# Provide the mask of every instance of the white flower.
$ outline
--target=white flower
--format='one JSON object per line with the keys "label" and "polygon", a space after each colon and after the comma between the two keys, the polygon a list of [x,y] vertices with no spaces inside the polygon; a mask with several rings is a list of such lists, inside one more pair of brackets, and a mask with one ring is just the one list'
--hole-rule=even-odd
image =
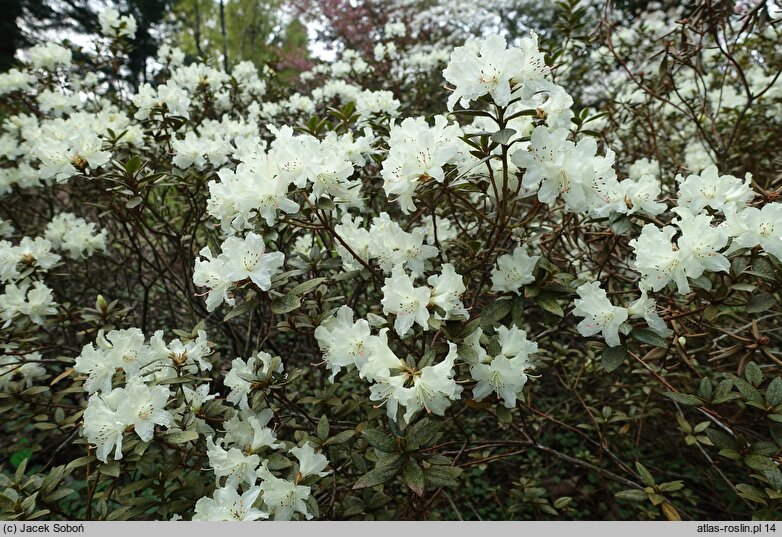
{"label": "white flower", "polygon": [[404,231],[398,223],[390,219],[389,215],[383,211],[378,217],[374,218],[370,227],[368,251],[370,257],[377,259],[379,265],[384,272],[390,273],[396,265],[403,264],[411,273],[415,277],[422,276],[425,270],[426,261],[438,255],[438,249],[434,246],[423,244],[425,236],[425,230],[419,227],[414,229],[409,233]]}
{"label": "white flower", "polygon": [[208,245],[200,251],[200,256],[205,259],[196,259],[193,274],[193,282],[196,286],[205,287],[209,289],[206,301],[207,311],[212,312],[223,302],[233,307],[236,301],[227,294],[233,284],[233,280],[228,275],[227,261],[226,256],[221,255],[214,257]]}
{"label": "white flower", "polygon": [[126,388],[116,388],[107,394],[93,394],[90,398],[84,414],[84,433],[89,442],[97,446],[96,457],[103,462],[107,462],[108,455],[114,447],[114,459],[122,459],[122,443],[123,433],[131,427],[143,442],[152,440],[155,425],[168,426],[172,419],[172,414],[163,408],[171,394],[170,390],[163,386],[149,387],[136,377],[127,382]]}
{"label": "white flower", "polygon": [[253,507],[262,490],[256,486],[250,488],[240,496],[234,487],[227,486],[215,490],[212,498],[204,497],[198,500],[195,506],[195,511],[192,520],[197,521],[250,521],[268,518],[268,514]]}
{"label": "white flower", "polygon": [[605,157],[596,156],[597,144],[594,138],[586,137],[575,143],[568,140],[569,130],[562,128],[551,130],[544,126],[539,126],[534,129],[528,149],[515,152],[511,160],[517,167],[526,169],[521,184],[526,188],[537,191],[539,201],[552,206],[560,194],[569,210],[579,212],[598,210],[614,197],[611,193],[619,187],[613,167],[614,154],[609,149]]}
{"label": "white flower", "polygon": [[335,315],[322,322],[314,331],[314,335],[325,360],[331,369],[330,381],[333,382],[336,375],[342,368],[352,365],[359,367],[361,363],[367,360],[368,353],[367,344],[368,340],[371,336],[368,321],[360,319],[353,323],[353,310],[349,307],[343,304]]}
{"label": "white flower", "polygon": [[766,253],[775,256],[778,260],[782,260],[782,203],[767,203],[761,208],[749,207],[737,212],[735,207],[727,207],[725,211],[728,233],[734,239],[730,247],[730,251],[742,248],[752,248],[759,245]]}
{"label": "white flower", "polygon": [[295,456],[299,462],[299,473],[303,479],[311,475],[316,475],[320,477],[324,477],[330,473],[330,471],[324,471],[328,464],[328,459],[321,453],[315,453],[311,444],[307,442],[303,446],[292,448],[288,451]]}
{"label": "white flower", "polygon": [[381,302],[385,314],[393,313],[396,317],[394,324],[395,331],[403,338],[410,330],[414,323],[418,323],[424,331],[428,330],[429,312],[427,308],[430,302],[431,290],[427,287],[414,287],[413,281],[406,273],[402,265],[397,265],[392,271],[391,277],[385,279],[385,284],[382,288],[383,298]]}
{"label": "white flower", "polygon": [[506,41],[498,35],[491,35],[481,42],[474,38],[467,41],[464,46],[458,47],[451,53],[450,60],[443,74],[446,80],[456,87],[448,100],[448,110],[452,110],[457,101],[465,108],[469,107],[471,101],[484,95],[489,94],[498,106],[507,106],[511,98],[512,83],[524,84],[542,80],[549,70],[544,64],[542,53],[537,49],[537,36],[522,38],[522,48],[506,48]]}
{"label": "white flower", "polygon": [[386,405],[387,415],[391,419],[396,420],[399,404],[404,405],[410,396],[411,389],[404,386],[407,375],[388,375],[382,378],[376,378],[377,382],[370,387],[370,400],[375,401],[379,401]]}
{"label": "white flower", "polygon": [[409,423],[411,417],[420,409],[424,409],[429,413],[442,416],[453,400],[458,400],[463,389],[453,378],[454,373],[453,369],[455,360],[457,356],[457,346],[449,341],[449,351],[446,357],[439,363],[433,366],[427,366],[414,376],[414,386],[406,392],[406,396],[403,401],[406,411],[403,417],[405,421]]}
{"label": "white flower", "polygon": [[452,264],[448,263],[441,266],[441,275],[431,275],[427,281],[432,288],[431,293],[430,304],[444,310],[444,316],[435,312],[435,319],[448,320],[456,318],[468,318],[469,315],[461,300],[462,295],[466,289],[461,275],[457,274]]}
{"label": "white flower", "polygon": [[353,218],[347,211],[342,217],[341,222],[334,227],[335,233],[350,247],[350,251],[339,240],[335,240],[334,244],[338,253],[342,259],[345,270],[357,270],[362,267],[361,263],[356,258],[356,256],[360,259],[366,262],[369,258],[370,234],[368,230],[360,226],[363,220],[362,216]]}
{"label": "white flower", "polygon": [[109,37],[122,36],[132,39],[135,35],[137,28],[137,24],[135,18],[131,15],[120,16],[119,12],[113,8],[105,8],[98,16],[98,20],[101,27],[102,34]]}
{"label": "white flower", "polygon": [[644,286],[640,286],[641,296],[635,301],[628,306],[627,310],[631,318],[635,318],[642,317],[647,323],[649,327],[663,337],[669,337],[672,333],[662,318],[657,312],[656,301],[648,296],[648,289]]}
{"label": "white flower", "polygon": [[588,337],[601,332],[608,346],[616,346],[620,345],[619,328],[628,318],[627,308],[613,306],[607,297],[606,292],[600,288],[600,282],[584,283],[576,289],[580,298],[574,301],[574,314],[584,318],[577,326],[579,333],[583,336]]}
{"label": "white flower", "polygon": [[737,210],[743,209],[754,197],[754,193],[751,187],[751,174],[746,174],[744,182],[731,175],[719,175],[717,167],[712,165],[705,169],[698,175],[689,175],[686,179],[680,175],[676,175],[676,180],[679,184],[678,195],[678,206],[687,208],[694,214],[701,213],[707,207],[722,212],[728,204],[734,204]]}
{"label": "white flower", "polygon": [[89,222],[70,213],[60,213],[47,224],[44,235],[51,243],[53,248],[65,250],[70,258],[77,259],[89,256],[97,251],[106,249],[105,241],[107,234],[106,229],[98,233],[95,224]]}
{"label": "white flower", "polygon": [[215,443],[212,436],[208,436],[206,441],[207,445],[207,455],[211,466],[217,479],[221,477],[226,477],[225,485],[231,487],[235,487],[242,483],[246,483],[252,486],[256,481],[256,471],[261,461],[260,457],[255,454],[247,455],[235,447],[225,450],[219,443]]}
{"label": "white flower", "polygon": [[24,387],[29,388],[33,386],[36,382],[46,377],[46,370],[41,364],[42,358],[41,354],[37,352],[14,355],[6,355],[0,354],[0,391],[7,391],[12,382],[18,377],[21,377],[21,382]]}
{"label": "white flower", "polygon": [[465,338],[459,348],[459,353],[460,357],[465,363],[472,364],[484,362],[487,356],[487,352],[482,346],[480,341],[483,334],[482,328],[478,327],[470,335]]}
{"label": "white flower", "polygon": [[449,126],[447,119],[439,114],[435,118],[435,125],[431,128],[423,117],[405,119],[400,125],[392,124],[389,139],[389,153],[383,164],[381,174],[384,180],[384,189],[388,197],[395,194],[403,212],[407,214],[416,208],[412,197],[419,182],[431,179],[442,183],[444,179],[444,166],[455,161],[463,146],[459,137],[463,133],[457,124]]}
{"label": "white flower", "polygon": [[[232,389],[227,398],[230,403],[238,404],[239,408],[245,410],[249,408],[248,395],[252,390],[252,383],[242,378],[244,376],[269,375],[273,357],[267,353],[261,351],[256,355],[251,357],[245,361],[240,358],[234,359],[231,364],[231,369],[226,375],[224,379],[225,386]],[[274,372],[282,374],[283,368],[281,362],[279,366]]]}
{"label": "white flower", "polygon": [[672,222],[681,230],[681,235],[677,242],[682,267],[687,277],[695,279],[702,275],[704,271],[719,272],[717,271],[728,272],[730,265],[728,259],[719,251],[726,246],[728,239],[728,233],[724,226],[716,227],[711,225],[712,217],[705,214],[694,215],[687,209],[680,207],[673,210],[679,217]]}
{"label": "white flower", "polygon": [[371,381],[379,381],[386,378],[391,375],[391,371],[401,369],[404,364],[400,358],[394,353],[388,345],[388,328],[380,329],[380,331],[377,336],[369,336],[366,343],[367,351],[367,359],[364,361],[357,361],[357,365],[360,377],[365,378]]}
{"label": "white flower", "polygon": [[29,281],[18,284],[9,284],[5,286],[4,293],[0,295],[0,320],[5,321],[4,326],[8,326],[17,315],[26,315],[34,324],[41,325],[45,322],[44,317],[57,314],[56,305],[53,299],[52,290],[40,281],[35,281],[31,290]]}
{"label": "white flower", "polygon": [[473,396],[476,401],[484,399],[489,393],[493,392],[503,399],[504,406],[511,408],[515,407],[517,396],[522,390],[528,379],[526,371],[534,367],[529,356],[537,351],[537,344],[527,340],[525,331],[518,329],[515,325],[509,329],[501,325],[498,329],[498,338],[501,348],[501,352],[487,362],[485,358],[485,352],[478,362],[470,366],[470,374],[477,383],[473,390]]}
{"label": "white flower", "polygon": [[14,68],[4,73],[0,74],[0,96],[17,91],[21,91],[26,92],[32,89],[31,85],[35,79],[28,73]]}
{"label": "white flower", "polygon": [[529,256],[524,246],[519,246],[514,249],[512,254],[503,255],[498,257],[496,266],[492,270],[491,276],[492,284],[492,291],[501,292],[513,292],[517,294],[521,294],[521,288],[525,285],[534,282],[533,270],[541,256]]}
{"label": "white flower", "polygon": [[310,495],[310,487],[299,485],[283,479],[278,478],[269,472],[265,462],[257,471],[258,477],[262,480],[260,486],[263,492],[263,502],[272,514],[275,520],[290,520],[296,512],[303,514],[309,520],[313,515],[309,512],[305,501]]}
{"label": "white flower", "polygon": [[135,433],[145,442],[150,441],[154,434],[154,425],[160,425],[168,427],[172,419],[171,413],[164,409],[171,394],[170,390],[164,386],[157,386],[151,387],[145,384],[138,378],[132,378],[127,383],[117,408],[117,414],[120,420],[132,427]]}
{"label": "white flower", "polygon": [[218,394],[210,394],[210,383],[199,385],[195,390],[185,385],[182,386],[184,398],[191,412],[198,414],[206,402],[216,398]]}
{"label": "white flower", "polygon": [[112,408],[101,395],[93,394],[88,401],[87,407],[84,412],[83,417],[84,422],[83,429],[85,435],[89,442],[96,445],[96,457],[103,462],[107,462],[109,453],[114,449],[114,460],[122,459],[122,447],[123,435],[128,425],[117,419],[116,408]]}
{"label": "white flower", "polygon": [[225,422],[225,442],[229,445],[234,445],[246,453],[255,453],[265,447],[272,449],[279,449],[285,445],[277,442],[275,431],[267,426],[273,417],[273,410],[266,408],[256,414],[251,410],[244,410],[237,415]]}
{"label": "white flower", "polygon": [[225,267],[227,271],[227,277],[234,282],[242,281],[248,278],[262,290],[267,292],[271,287],[271,278],[283,265],[285,255],[281,252],[275,252],[265,253],[265,244],[263,238],[259,235],[251,232],[243,239],[232,236],[227,238],[222,245],[222,255],[225,259]]}
{"label": "white flower", "polygon": [[676,233],[676,229],[670,225],[660,228],[653,224],[645,224],[639,237],[630,241],[629,245],[635,251],[635,267],[642,276],[642,282],[654,291],[659,291],[671,281],[676,282],[680,294],[688,293],[690,289],[679,249],[675,250],[671,239]]}
{"label": "white flower", "polygon": [[620,193],[623,197],[626,210],[618,211],[629,215],[641,212],[654,216],[660,214],[666,210],[666,205],[657,201],[661,193],[660,182],[653,175],[644,175],[637,179],[627,179],[619,183]]}
{"label": "white flower", "polygon": [[48,44],[34,46],[28,50],[30,61],[34,67],[52,71],[58,66],[69,67],[72,60],[72,54],[70,50],[54,43],[46,43]]}
{"label": "white flower", "polygon": [[204,330],[199,330],[196,338],[183,343],[180,339],[173,340],[167,344],[164,342],[162,331],[156,332],[150,340],[151,349],[159,360],[166,361],[165,365],[170,367],[171,365],[181,368],[186,368],[193,372],[197,371],[196,367],[204,371],[211,370],[212,364],[205,358],[212,353],[208,345],[207,335]]}

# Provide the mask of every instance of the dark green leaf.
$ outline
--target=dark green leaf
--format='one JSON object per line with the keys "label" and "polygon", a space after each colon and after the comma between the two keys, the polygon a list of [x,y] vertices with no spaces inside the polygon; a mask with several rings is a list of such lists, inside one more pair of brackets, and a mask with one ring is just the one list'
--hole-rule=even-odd
{"label": "dark green leaf", "polygon": [[142,159],[137,155],[132,157],[125,163],[124,168],[128,175],[134,175],[142,166]]}
{"label": "dark green leaf", "polygon": [[635,465],[637,470],[638,470],[639,474],[646,485],[651,486],[655,486],[655,481],[650,473],[642,463],[636,461]]}
{"label": "dark green leaf", "polygon": [[270,306],[273,313],[278,314],[284,314],[295,310],[300,307],[301,303],[299,298],[291,293],[277,298],[272,301]]}
{"label": "dark green leaf", "polygon": [[667,341],[651,329],[645,328],[635,328],[630,334],[637,340],[643,343],[657,347],[667,349],[668,345]]}
{"label": "dark green leaf", "polygon": [[627,348],[622,344],[621,346],[611,347],[606,347],[602,354],[602,365],[605,371],[610,373],[611,372],[619,367],[627,357]]}
{"label": "dark green leaf", "polygon": [[776,376],[771,382],[768,386],[766,392],[766,401],[768,405],[772,406],[776,406],[782,403],[782,378]]}
{"label": "dark green leaf", "polygon": [[366,430],[361,432],[362,438],[371,446],[382,451],[390,453],[398,451],[397,443],[393,437],[378,430],[374,429]]}
{"label": "dark green leaf", "polygon": [[502,145],[507,145],[511,139],[517,132],[513,129],[509,128],[504,128],[492,134],[490,138],[492,141]]}
{"label": "dark green leaf", "polygon": [[703,404],[702,400],[694,395],[677,392],[664,392],[663,395],[681,404],[692,406],[699,406]]}
{"label": "dark green leaf", "polygon": [[774,470],[776,467],[772,459],[768,457],[760,455],[749,455],[744,458],[744,462],[751,468],[761,471],[767,471]]}
{"label": "dark green leaf", "polygon": [[511,300],[503,299],[498,299],[487,306],[480,314],[481,324],[486,328],[495,326],[500,321],[510,313],[512,306]]}
{"label": "dark green leaf", "polygon": [[564,312],[562,308],[554,298],[549,296],[539,296],[535,298],[535,302],[543,309],[548,312],[560,317],[564,317]]}
{"label": "dark green leaf", "polygon": [[638,502],[644,502],[648,500],[647,494],[642,490],[629,489],[616,493],[615,496],[617,499]]}
{"label": "dark green leaf", "polygon": [[421,448],[431,446],[436,440],[436,436],[441,427],[440,423],[427,418],[423,418],[412,426],[406,433],[406,447],[408,451],[415,451]]}
{"label": "dark green leaf", "polygon": [[323,446],[338,445],[344,443],[351,439],[356,434],[354,430],[347,430],[339,433],[329,438],[324,442]]}
{"label": "dark green leaf", "polygon": [[419,464],[410,458],[403,466],[402,471],[403,478],[406,484],[414,493],[420,497],[423,496],[425,488],[425,483],[423,470]]}
{"label": "dark green leaf", "polygon": [[457,486],[459,482],[455,479],[461,474],[462,469],[451,466],[433,466],[425,470],[425,478],[427,486],[434,488],[444,486]]}
{"label": "dark green leaf", "polygon": [[317,435],[320,440],[326,440],[328,437],[330,428],[328,419],[326,415],[323,415],[319,420],[317,425],[316,430]]}
{"label": "dark green leaf", "polygon": [[759,313],[767,310],[774,306],[777,300],[770,294],[759,294],[754,296],[747,302],[746,309],[747,313]]}
{"label": "dark green leaf", "polygon": [[323,277],[322,277],[309,280],[298,285],[291,289],[289,293],[296,296],[302,295],[313,290],[327,279]]}
{"label": "dark green leaf", "polygon": [[199,434],[194,430],[188,431],[179,431],[168,434],[163,437],[168,442],[172,444],[180,444],[196,440],[199,438]]}
{"label": "dark green leaf", "polygon": [[751,361],[746,364],[744,375],[746,380],[756,387],[762,383],[763,379],[763,374],[758,365]]}
{"label": "dark green leaf", "polygon": [[375,468],[363,476],[354,484],[353,489],[358,489],[372,487],[386,483],[398,475],[399,471],[401,468],[401,461],[397,458],[396,462]]}

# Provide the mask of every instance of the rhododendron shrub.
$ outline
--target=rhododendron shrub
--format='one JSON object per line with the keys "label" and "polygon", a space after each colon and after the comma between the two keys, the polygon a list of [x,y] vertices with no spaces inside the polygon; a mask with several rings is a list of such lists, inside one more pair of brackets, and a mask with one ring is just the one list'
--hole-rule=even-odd
{"label": "rhododendron shrub", "polygon": [[[775,517],[782,497],[782,381],[779,377],[782,267],[782,214],[773,150],[762,137],[780,130],[779,13],[758,4],[708,18],[700,7],[616,12],[573,0],[549,9],[552,27],[532,32],[464,36],[456,44],[425,32],[435,11],[404,22],[390,9],[361,52],[349,51],[300,75],[294,87],[283,86],[270,70],[241,62],[229,73],[204,63],[187,63],[176,47],[162,47],[155,81],[133,90],[117,79],[82,72],[69,48],[55,44],[33,46],[18,67],[0,76],[3,117],[0,138],[0,403],[6,447],[0,466],[0,505],[7,518],[255,520],[470,518],[656,518]],[[107,9],[96,47],[120,65],[137,25],[132,17]],[[679,32],[699,41],[667,42],[655,76],[647,74],[652,34]],[[635,38],[644,46],[621,49]]]}

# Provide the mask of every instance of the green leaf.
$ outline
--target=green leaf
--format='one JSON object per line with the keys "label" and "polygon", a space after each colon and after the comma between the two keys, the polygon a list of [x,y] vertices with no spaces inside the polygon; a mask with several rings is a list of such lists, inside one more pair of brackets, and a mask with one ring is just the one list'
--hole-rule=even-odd
{"label": "green leaf", "polygon": [[28,459],[33,455],[33,451],[29,449],[23,449],[16,452],[11,455],[10,460],[11,463],[14,468],[18,468],[22,462]]}
{"label": "green leaf", "polygon": [[564,317],[564,312],[562,308],[554,298],[549,296],[542,295],[535,298],[535,302],[543,309],[548,312],[560,317]]}
{"label": "green leaf", "polygon": [[749,455],[744,458],[745,464],[751,468],[761,471],[771,471],[777,468],[776,466],[771,458],[766,456],[758,455]]}
{"label": "green leaf", "polygon": [[759,313],[768,310],[776,304],[776,300],[771,294],[759,294],[754,296],[746,303],[746,311],[749,313]]}
{"label": "green leaf", "polygon": [[382,466],[376,468],[367,473],[363,476],[353,485],[353,489],[359,489],[377,486],[386,483],[394,478],[398,474],[401,467],[401,460],[397,458],[395,462]]}
{"label": "green leaf", "polygon": [[744,375],[746,380],[756,387],[762,383],[764,377],[762,372],[755,362],[751,361],[746,364]]}
{"label": "green leaf", "polygon": [[504,424],[510,423],[514,420],[510,409],[499,404],[496,408],[495,412],[499,423]]}
{"label": "green leaf", "polygon": [[188,442],[197,440],[199,436],[198,432],[194,430],[187,431],[179,431],[168,434],[163,437],[168,442],[174,444],[180,444]]}
{"label": "green leaf", "polygon": [[490,138],[492,141],[502,145],[507,145],[511,139],[514,134],[516,134],[516,130],[509,128],[504,128],[492,134]]}
{"label": "green leaf", "polygon": [[398,451],[397,443],[393,437],[378,430],[374,429],[361,431],[362,438],[371,446],[381,451],[389,453]]}
{"label": "green leaf", "polygon": [[481,324],[486,328],[493,327],[500,321],[510,313],[512,306],[511,300],[503,299],[497,299],[484,308],[480,315]]}
{"label": "green leaf", "polygon": [[292,294],[289,294],[272,300],[270,305],[273,313],[278,314],[284,314],[295,310],[300,307],[301,303],[300,299],[296,296]]}
{"label": "green leaf", "polygon": [[766,401],[768,405],[772,406],[776,406],[782,403],[782,378],[776,376],[771,382],[768,386],[766,390]]}
{"label": "green leaf", "polygon": [[128,175],[133,175],[141,168],[143,163],[141,158],[137,155],[132,157],[124,164],[124,168]]}
{"label": "green leaf", "polygon": [[441,428],[441,423],[431,420],[427,418],[423,418],[414,424],[407,432],[405,436],[406,442],[406,447],[408,451],[415,451],[423,447],[427,447],[433,444],[438,438],[437,434]]}
{"label": "green leaf", "polygon": [[668,345],[667,341],[652,330],[647,328],[636,328],[630,333],[634,338],[642,343],[643,343],[657,347],[667,349]]}
{"label": "green leaf", "polygon": [[762,257],[757,257],[752,265],[752,270],[753,274],[758,276],[764,279],[771,281],[775,280],[775,271],[773,266],[771,262],[767,259]]}
{"label": "green leaf", "polygon": [[763,399],[759,391],[748,382],[739,377],[731,376],[733,383],[747,402],[751,402],[759,404],[763,404]]}
{"label": "green leaf", "polygon": [[325,276],[319,278],[315,278],[302,283],[296,286],[290,290],[290,294],[297,296],[305,294],[313,290],[326,280]]}
{"label": "green leaf", "polygon": [[655,486],[655,481],[653,477],[646,467],[640,462],[636,461],[635,465],[641,477],[645,484],[652,487]]}
{"label": "green leaf", "polygon": [[286,457],[280,453],[274,453],[267,458],[267,465],[270,470],[279,470],[290,467],[293,463]]}
{"label": "green leaf", "polygon": [[354,430],[347,430],[339,433],[329,438],[324,442],[323,446],[338,445],[344,443],[351,439],[356,434]]}
{"label": "green leaf", "polygon": [[425,477],[427,485],[431,487],[454,486],[458,485],[457,477],[461,474],[462,469],[451,466],[433,466],[425,470]]}
{"label": "green leaf", "polygon": [[648,495],[642,490],[630,489],[628,490],[621,491],[615,494],[615,498],[622,500],[632,501],[637,502],[644,502],[648,500]]}
{"label": "green leaf", "polygon": [[674,492],[680,490],[685,487],[683,481],[678,480],[669,482],[664,483],[659,486],[659,490],[663,492]]}
{"label": "green leaf", "polygon": [[4,494],[0,494],[0,509],[11,512],[15,509],[16,503],[10,498]]}
{"label": "green leaf", "polygon": [[626,347],[623,345],[620,346],[612,347],[606,347],[602,354],[602,365],[604,370],[609,373],[618,368],[628,356]]}
{"label": "green leaf", "polygon": [[699,385],[699,389],[698,394],[702,399],[707,400],[711,400],[713,393],[713,387],[711,382],[708,377],[704,377],[701,381]]}
{"label": "green leaf", "polygon": [[320,440],[326,440],[328,437],[330,429],[328,419],[326,415],[323,415],[319,420],[317,425],[316,430],[317,435]]}
{"label": "green leaf", "polygon": [[259,302],[254,296],[251,300],[246,300],[226,314],[223,321],[227,321],[252,310]]}
{"label": "green leaf", "polygon": [[406,484],[414,493],[420,497],[423,496],[425,489],[425,481],[423,469],[421,467],[416,461],[409,459],[404,465],[402,469],[403,478]]}
{"label": "green leaf", "polygon": [[690,394],[686,394],[678,392],[664,392],[663,395],[679,403],[684,405],[695,406],[701,406],[704,402],[699,398]]}
{"label": "green leaf", "polygon": [[753,486],[744,483],[740,483],[735,486],[739,496],[748,500],[767,505],[764,493],[759,489]]}

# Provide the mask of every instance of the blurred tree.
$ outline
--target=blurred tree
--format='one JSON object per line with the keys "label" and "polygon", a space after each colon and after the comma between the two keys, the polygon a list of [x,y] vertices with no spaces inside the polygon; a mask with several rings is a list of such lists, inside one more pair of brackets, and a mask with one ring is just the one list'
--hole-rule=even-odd
{"label": "blurred tree", "polygon": [[298,20],[289,16],[282,0],[179,0],[174,7],[171,18],[175,27],[174,40],[187,55],[218,62],[228,70],[230,66],[241,61],[250,61],[259,66],[273,63],[287,72],[300,71],[308,62],[308,38],[306,26]]}
{"label": "blurred tree", "polygon": [[[17,51],[34,43],[45,42],[53,36],[59,38],[72,38],[78,35],[92,35],[100,33],[98,19],[99,6],[89,0],[2,0],[3,16],[0,20],[0,69],[6,70],[13,65]],[[131,13],[138,21],[138,28],[130,54],[130,71],[128,80],[135,85],[147,78],[146,68],[147,58],[155,56],[157,49],[157,41],[152,34],[154,28],[162,22],[171,0],[126,0],[111,3],[123,13]]]}

